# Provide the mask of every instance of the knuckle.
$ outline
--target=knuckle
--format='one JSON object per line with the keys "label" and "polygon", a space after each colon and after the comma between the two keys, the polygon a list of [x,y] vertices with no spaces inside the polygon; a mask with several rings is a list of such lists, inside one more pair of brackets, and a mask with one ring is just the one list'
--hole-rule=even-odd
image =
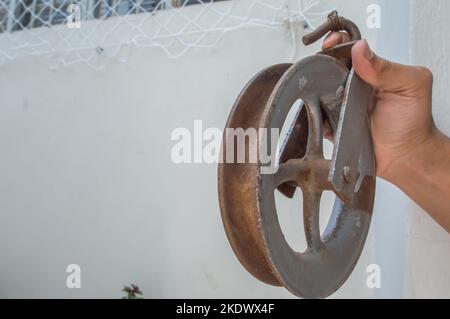
{"label": "knuckle", "polygon": [[384,59],[381,60],[380,73],[388,74],[392,69],[393,67],[393,63],[391,61]]}
{"label": "knuckle", "polygon": [[420,82],[424,84],[432,84],[433,82],[433,77],[434,77],[432,72],[429,68],[421,66],[419,67],[418,68],[418,73]]}

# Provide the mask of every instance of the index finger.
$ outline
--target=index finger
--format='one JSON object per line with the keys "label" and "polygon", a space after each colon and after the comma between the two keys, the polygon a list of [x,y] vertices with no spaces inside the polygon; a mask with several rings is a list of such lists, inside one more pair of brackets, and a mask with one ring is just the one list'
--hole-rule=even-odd
{"label": "index finger", "polygon": [[349,42],[350,40],[350,36],[345,32],[331,32],[325,39],[322,45],[322,49],[325,50],[342,43]]}

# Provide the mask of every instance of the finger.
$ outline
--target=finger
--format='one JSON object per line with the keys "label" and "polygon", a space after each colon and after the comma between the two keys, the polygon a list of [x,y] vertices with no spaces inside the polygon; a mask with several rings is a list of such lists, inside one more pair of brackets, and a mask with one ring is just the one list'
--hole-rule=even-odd
{"label": "finger", "polygon": [[328,34],[328,35],[325,39],[322,46],[322,49],[325,50],[332,47],[345,42],[349,42],[350,40],[350,36],[345,32],[332,32]]}
{"label": "finger", "polygon": [[425,87],[432,84],[432,75],[430,71],[422,67],[408,66],[392,62],[375,55],[369,46],[366,40],[361,40],[354,45],[352,49],[352,56],[353,66],[357,74],[366,82],[379,90],[405,94],[418,91],[415,89]]}

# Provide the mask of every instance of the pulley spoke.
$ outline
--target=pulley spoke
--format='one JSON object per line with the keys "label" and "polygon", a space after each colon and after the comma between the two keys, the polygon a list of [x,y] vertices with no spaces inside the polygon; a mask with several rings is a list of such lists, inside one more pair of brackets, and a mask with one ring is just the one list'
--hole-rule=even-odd
{"label": "pulley spoke", "polygon": [[305,178],[306,174],[310,171],[310,164],[306,162],[302,159],[293,159],[283,164],[280,164],[277,172],[275,175],[275,186],[276,188],[281,185],[288,182],[296,182],[300,179]]}
{"label": "pulley spoke", "polygon": [[293,182],[307,191],[317,191],[332,190],[332,185],[328,179],[329,172],[331,165],[331,161],[322,159],[309,160],[305,158],[303,159],[293,159],[283,164],[280,164],[275,176],[275,188],[277,188],[281,185],[288,182]]}
{"label": "pulley spoke", "polygon": [[321,192],[317,192],[303,191],[303,215],[305,236],[309,250],[318,250],[322,243],[321,239],[319,221],[320,201],[322,193]]}
{"label": "pulley spoke", "polygon": [[306,105],[308,113],[308,126],[309,130],[308,135],[308,143],[307,148],[306,155],[311,158],[324,158],[323,153],[323,125],[322,112],[318,102],[316,103],[309,103]]}

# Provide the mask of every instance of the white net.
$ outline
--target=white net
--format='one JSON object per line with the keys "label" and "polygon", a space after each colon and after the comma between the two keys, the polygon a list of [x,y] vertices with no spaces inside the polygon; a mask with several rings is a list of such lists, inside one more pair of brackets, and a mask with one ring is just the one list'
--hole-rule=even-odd
{"label": "white net", "polygon": [[323,19],[331,8],[324,9],[317,0],[0,0],[0,66],[15,60],[30,56],[43,56],[60,65],[69,65],[74,63],[83,62],[95,67],[105,58],[115,58],[122,61],[127,61],[127,49],[133,46],[152,47],[159,47],[171,58],[178,58],[192,48],[206,48],[215,46],[225,33],[245,27],[287,28],[292,34],[293,46],[296,47],[294,31],[298,28],[313,28],[318,21]]}

